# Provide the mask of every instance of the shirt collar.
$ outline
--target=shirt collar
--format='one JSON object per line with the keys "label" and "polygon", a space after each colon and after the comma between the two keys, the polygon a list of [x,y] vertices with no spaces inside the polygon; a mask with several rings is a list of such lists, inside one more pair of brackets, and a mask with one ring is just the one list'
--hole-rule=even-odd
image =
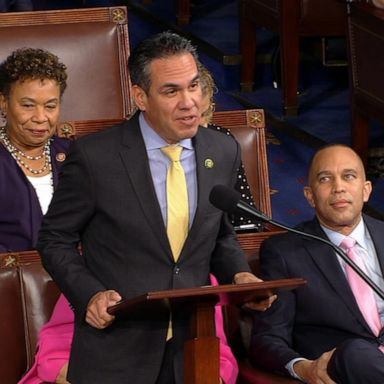
{"label": "shirt collar", "polygon": [[[353,238],[357,242],[359,246],[363,247],[364,249],[368,249],[367,248],[365,233],[366,229],[365,224],[363,219],[361,217],[361,219],[357,226],[356,227],[348,237]],[[346,236],[338,232],[332,230],[321,225],[322,228],[332,243],[339,246]]]}
{"label": "shirt collar", "polygon": [[[165,146],[169,145],[147,122],[142,112],[141,112],[139,116],[139,123],[141,131],[145,144],[147,150],[159,149]],[[192,140],[191,138],[181,140],[178,144],[186,149],[193,149]]]}

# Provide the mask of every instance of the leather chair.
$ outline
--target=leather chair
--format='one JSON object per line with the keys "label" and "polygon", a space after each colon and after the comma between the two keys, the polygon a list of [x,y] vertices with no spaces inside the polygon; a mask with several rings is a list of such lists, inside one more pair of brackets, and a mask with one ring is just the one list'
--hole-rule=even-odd
{"label": "leather chair", "polygon": [[352,142],[352,146],[362,158],[365,165],[367,166],[368,159],[369,139],[369,125],[374,119],[384,125],[384,88],[381,80],[383,75],[384,68],[383,64],[384,60],[384,10],[379,9],[371,4],[363,3],[352,3],[350,6],[350,12],[348,18],[348,34],[351,88],[352,96],[352,125],[351,130]]}
{"label": "leather chair", "polygon": [[299,73],[299,43],[301,37],[328,36],[346,36],[346,5],[337,0],[240,0],[239,20],[240,24],[240,52],[242,56],[241,77],[241,87],[243,91],[251,91],[254,83],[256,56],[256,27],[264,27],[278,34],[280,39],[281,72],[284,110],[287,115],[296,115],[298,110],[298,98],[297,94]]}
{"label": "leather chair", "polygon": [[53,307],[59,295],[59,291],[50,277],[41,266],[40,258],[36,251],[30,251],[17,254],[10,253],[6,254],[0,254],[0,304],[2,309],[0,315],[0,338],[2,345],[0,349],[0,377],[2,383],[16,383],[21,377],[32,365],[34,358],[39,328],[49,320]]}
{"label": "leather chair", "polygon": [[242,158],[247,178],[254,200],[256,206],[266,215],[271,216],[272,214],[269,185],[269,179],[265,137],[265,122],[264,111],[261,109],[252,109],[248,110],[228,111],[216,111],[213,115],[213,123],[230,129],[232,133],[240,144],[242,149]]}
{"label": "leather chair", "polygon": [[13,50],[23,47],[43,48],[55,53],[66,65],[68,69],[68,86],[63,98],[62,111],[61,116],[63,120],[72,120],[125,119],[132,113],[129,76],[127,66],[127,61],[129,54],[129,49],[127,19],[127,7],[102,7],[96,8],[6,13],[0,13],[0,61],[4,60]]}

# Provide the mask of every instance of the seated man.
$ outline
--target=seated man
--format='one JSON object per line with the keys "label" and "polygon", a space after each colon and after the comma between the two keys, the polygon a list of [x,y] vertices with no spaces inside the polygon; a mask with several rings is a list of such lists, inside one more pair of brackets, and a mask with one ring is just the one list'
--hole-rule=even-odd
{"label": "seated man", "polygon": [[[327,244],[291,233],[286,233],[266,240],[261,249],[261,277],[266,280],[299,277],[307,279],[307,285],[294,291],[281,293],[274,306],[266,313],[256,313],[251,344],[251,355],[254,363],[275,371],[290,375],[307,383],[375,384],[384,382],[384,356],[381,350],[384,313],[384,302]],[[384,256],[384,223],[362,214],[363,205],[369,198],[371,191],[371,183],[367,181],[361,160],[353,150],[343,145],[329,145],[319,150],[313,157],[309,171],[309,185],[304,188],[305,197],[316,212],[316,218],[299,226],[301,230],[329,240],[337,246],[348,248],[347,254],[361,259],[360,266],[377,286],[384,288],[383,274]],[[367,312],[364,306],[371,303]],[[354,246],[346,244],[351,239]],[[364,292],[365,298],[361,300],[360,295]]]}

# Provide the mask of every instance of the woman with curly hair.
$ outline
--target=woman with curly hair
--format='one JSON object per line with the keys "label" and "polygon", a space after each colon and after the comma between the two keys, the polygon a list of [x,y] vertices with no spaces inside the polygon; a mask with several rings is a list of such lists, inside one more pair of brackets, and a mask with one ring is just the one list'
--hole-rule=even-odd
{"label": "woman with curly hair", "polygon": [[0,65],[0,110],[3,115],[3,125],[0,130],[0,252],[31,250],[35,248],[38,233],[43,215],[47,209],[57,182],[59,168],[64,158],[70,141],[54,136],[59,118],[62,96],[65,90],[67,77],[65,65],[52,53],[40,49],[24,48],[13,52]]}
{"label": "woman with curly hair", "polygon": [[[0,132],[0,252],[34,250],[43,215],[47,209],[58,180],[59,169],[65,157],[70,141],[55,136],[56,128],[59,119],[62,97],[67,85],[66,66],[53,54],[41,49],[23,48],[13,52],[0,65],[0,110],[3,122]],[[65,327],[61,327],[62,334],[66,331]],[[61,301],[66,300],[60,296]]]}

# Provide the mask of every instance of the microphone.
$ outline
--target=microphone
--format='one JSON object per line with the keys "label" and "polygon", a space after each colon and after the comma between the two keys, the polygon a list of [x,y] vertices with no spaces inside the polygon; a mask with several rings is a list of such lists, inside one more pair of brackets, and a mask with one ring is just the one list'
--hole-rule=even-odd
{"label": "microphone", "polygon": [[276,226],[299,235],[319,241],[326,244],[332,248],[365,282],[384,300],[384,293],[361,269],[357,264],[350,259],[344,250],[330,241],[321,237],[290,227],[275,221],[271,218],[247,203],[241,200],[241,196],[240,193],[224,185],[215,185],[210,192],[209,200],[213,206],[221,210],[232,214],[240,209],[257,218]]}

